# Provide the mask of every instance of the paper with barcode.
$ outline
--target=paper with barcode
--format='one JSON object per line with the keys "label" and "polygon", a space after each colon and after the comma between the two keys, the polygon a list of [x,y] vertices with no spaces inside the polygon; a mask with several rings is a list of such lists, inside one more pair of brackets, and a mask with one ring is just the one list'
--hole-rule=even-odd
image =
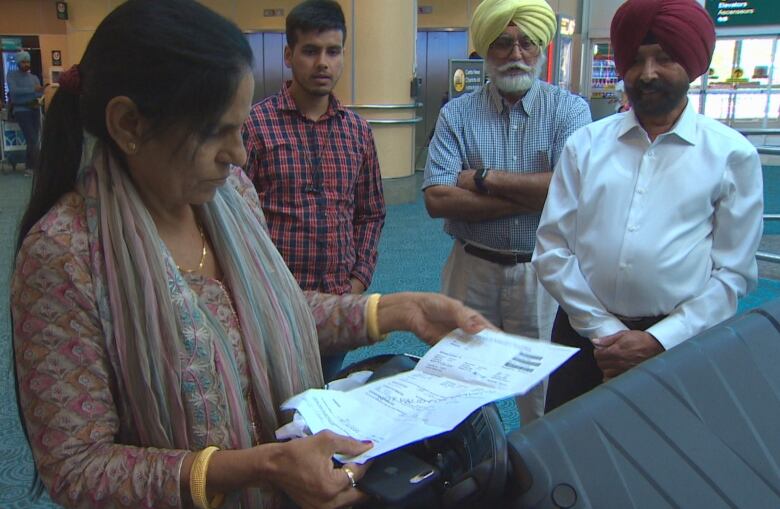
{"label": "paper with barcode", "polygon": [[362,463],[380,455],[413,442],[451,430],[479,407],[490,402],[528,392],[573,355],[578,349],[538,341],[489,329],[472,336],[456,329],[430,349],[413,370],[371,382],[347,392],[318,389],[311,389],[290,399],[281,407],[286,410],[295,409],[301,415],[312,433],[327,430],[361,440],[371,440],[375,445],[367,452],[352,458],[337,457],[343,461]]}

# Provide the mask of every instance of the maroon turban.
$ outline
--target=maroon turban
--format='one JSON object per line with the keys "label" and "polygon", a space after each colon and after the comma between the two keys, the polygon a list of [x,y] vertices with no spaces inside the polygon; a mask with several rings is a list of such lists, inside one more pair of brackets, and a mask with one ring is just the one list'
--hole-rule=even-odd
{"label": "maroon turban", "polygon": [[686,70],[690,82],[708,71],[716,39],[713,21],[703,7],[695,0],[629,0],[620,6],[613,18],[610,33],[615,55],[615,62],[618,74],[623,77],[632,65],[640,45],[658,43],[669,56]]}

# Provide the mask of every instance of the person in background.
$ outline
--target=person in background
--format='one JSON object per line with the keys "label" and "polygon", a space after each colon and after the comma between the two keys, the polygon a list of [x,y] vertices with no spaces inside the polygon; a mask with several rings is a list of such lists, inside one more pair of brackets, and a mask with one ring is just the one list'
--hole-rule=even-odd
{"label": "person in background", "polygon": [[735,314],[738,299],[755,286],[757,278],[756,252],[762,233],[763,206],[761,164],[755,148],[739,133],[698,113],[687,97],[689,83],[708,70],[716,39],[712,19],[696,0],[628,0],[617,11],[610,26],[617,70],[623,80],[633,108],[625,114],[611,116],[575,132],[567,143],[554,175],[539,227],[533,263],[544,285],[560,304],[553,330],[553,342],[577,347],[582,350],[550,377],[548,411]]}
{"label": "person in background", "polygon": [[19,51],[15,56],[18,69],[8,73],[6,80],[9,92],[9,101],[13,109],[13,115],[25,138],[26,145],[25,174],[31,177],[37,168],[39,159],[39,135],[41,126],[40,117],[40,104],[38,100],[43,94],[44,88],[41,84],[39,78],[31,72],[30,54],[26,51]]}
{"label": "person in background", "polygon": [[[478,310],[504,331],[549,342],[556,303],[540,284],[530,262],[535,243],[535,233],[553,168],[569,135],[591,120],[587,104],[580,98],[538,79],[545,63],[545,51],[556,30],[556,15],[544,0],[485,0],[475,9],[470,31],[476,51],[484,57],[490,82],[474,92],[449,101],[441,111],[429,150],[423,187],[426,207],[432,218],[446,218],[445,229],[454,239],[453,247],[442,273],[442,292]],[[523,424],[543,415],[545,387],[541,384],[517,400]]]}
{"label": "person in background", "polygon": [[[271,237],[302,288],[335,294],[361,294],[370,286],[376,265],[379,240],[385,217],[385,208],[379,164],[372,132],[365,120],[347,108],[332,93],[343,71],[346,30],[344,15],[338,3],[330,0],[306,0],[292,9],[286,19],[287,45],[284,50],[285,65],[292,70],[292,80],[285,83],[279,93],[254,105],[242,132],[248,155],[245,171],[254,184],[269,226]],[[344,355],[326,351],[323,361],[326,379],[330,379],[341,366]]]}
{"label": "person in background", "polygon": [[241,130],[250,110],[253,91],[252,51],[239,28],[197,2],[186,0],[130,0],[122,3],[98,25],[79,63],[62,75],[44,125],[41,167],[22,223],[11,292],[18,399],[40,482],[58,503],[69,508],[277,508],[281,507],[330,508],[349,506],[365,499],[355,484],[367,468],[351,464],[336,469],[331,458],[336,451],[351,457],[372,445],[328,432],[277,444],[273,432],[291,417],[278,410],[286,398],[323,384],[319,348],[336,351],[375,343],[391,330],[408,330],[432,344],[456,326],[475,332],[488,325],[483,317],[454,300],[437,294],[343,295],[302,292],[270,238],[254,188],[239,167],[246,159]]}
{"label": "person in background", "polygon": [[619,80],[615,86],[615,99],[617,102],[615,109],[616,113],[620,113],[628,111],[631,109],[631,106],[627,95],[625,91],[625,86],[623,80]]}

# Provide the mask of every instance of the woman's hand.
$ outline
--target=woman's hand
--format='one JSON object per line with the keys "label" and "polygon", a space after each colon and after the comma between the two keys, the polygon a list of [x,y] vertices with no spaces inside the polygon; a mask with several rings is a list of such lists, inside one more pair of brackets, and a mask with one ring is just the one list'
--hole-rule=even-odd
{"label": "woman's hand", "polygon": [[395,330],[402,330],[411,331],[428,344],[434,344],[452,330],[459,328],[468,333],[475,333],[485,328],[496,328],[482,316],[482,315],[458,301],[440,294],[430,293],[404,292],[384,295],[379,299],[378,310],[379,329],[382,334]]}
{"label": "woman's hand", "polygon": [[[373,446],[369,443],[363,442],[327,431],[323,431],[312,436],[274,445],[276,450],[270,459],[270,470],[263,480],[268,480],[282,490],[302,509],[332,509],[346,507],[366,500],[367,496],[353,486],[349,476],[342,468],[335,468],[332,459],[333,453],[340,453],[350,456],[361,454]],[[354,474],[354,479],[358,481],[365,473],[368,465],[345,464]]]}

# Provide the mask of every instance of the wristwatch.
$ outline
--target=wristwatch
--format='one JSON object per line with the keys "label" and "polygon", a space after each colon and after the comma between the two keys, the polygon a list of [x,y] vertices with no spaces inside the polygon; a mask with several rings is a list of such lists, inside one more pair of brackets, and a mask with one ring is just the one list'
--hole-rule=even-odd
{"label": "wristwatch", "polygon": [[487,194],[489,191],[485,183],[486,178],[489,170],[489,168],[476,169],[474,175],[474,182],[479,192]]}

